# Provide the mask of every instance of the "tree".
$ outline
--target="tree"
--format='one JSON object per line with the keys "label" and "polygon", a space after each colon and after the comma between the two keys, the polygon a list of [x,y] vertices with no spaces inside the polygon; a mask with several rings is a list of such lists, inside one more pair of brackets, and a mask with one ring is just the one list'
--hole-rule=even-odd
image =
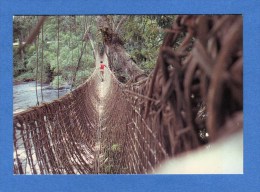
{"label": "tree", "polygon": [[113,23],[109,17],[107,16],[99,16],[98,15],[97,20],[98,27],[101,32],[103,39],[103,41],[106,47],[106,51],[107,51],[109,56],[112,53],[116,53],[118,58],[121,63],[122,72],[123,71],[125,71],[128,75],[133,76],[144,73],[143,72],[143,70],[138,67],[131,58],[131,57],[127,52],[123,46],[124,44],[121,38],[119,37],[118,32],[123,24],[126,20],[126,18],[124,15],[115,27],[113,28],[111,23]]}
{"label": "tree", "polygon": [[[76,86],[85,81],[94,69],[94,58],[92,52],[91,43],[85,42],[86,46],[82,46],[83,42],[83,36],[86,29],[86,25],[92,25],[93,21],[93,17],[79,16],[59,16],[60,24],[59,45],[60,43],[59,60],[59,71],[57,64],[57,16],[49,16],[44,22],[43,32],[42,30],[38,30],[39,40],[34,36],[33,41],[37,40],[39,49],[39,52],[43,47],[43,59],[41,54],[39,54],[39,65],[42,65],[42,69],[40,66],[38,72],[43,74],[43,82],[48,83],[50,82],[56,88],[58,76],[60,81],[60,85],[65,84],[71,84],[75,80],[74,86]],[[15,16],[14,19],[14,76],[16,81],[35,80],[36,72],[36,58],[37,52],[34,44],[27,44],[23,47],[24,53],[24,65],[22,65],[22,61],[18,53],[18,47],[16,44],[22,34],[23,39],[28,39],[31,30],[40,25],[36,16]],[[91,32],[95,31],[95,26],[91,26]]]}
{"label": "tree", "polygon": [[[41,17],[33,16],[14,16],[14,42],[20,42],[20,46],[22,46],[23,56],[14,54],[14,74],[16,78],[33,80],[36,72],[36,50],[34,45],[28,43],[24,45],[25,39],[30,39],[31,43],[36,38],[35,34],[39,34],[39,49],[43,49],[44,54],[42,72],[40,68],[38,73],[42,73],[44,82],[51,81],[53,85],[57,85],[57,80],[58,76],[62,83],[66,83],[71,84],[76,74],[76,86],[86,80],[93,70],[95,66],[95,53],[102,48],[106,47],[106,52],[108,56],[111,69],[119,76],[125,78],[130,78],[138,74],[149,73],[154,67],[164,33],[164,29],[168,27],[175,16],[155,15],[146,15],[138,16],[132,15],[128,16],[124,15],[90,16],[77,16],[72,15],[68,16],[59,16],[60,24],[60,32],[59,43],[60,47],[59,56],[59,71],[57,64],[57,16],[49,16],[45,19],[43,30],[40,30],[43,23],[40,26]],[[33,29],[37,29],[32,38],[28,38],[30,33]],[[14,46],[15,54],[18,46]],[[41,54],[39,60],[42,61]]]}

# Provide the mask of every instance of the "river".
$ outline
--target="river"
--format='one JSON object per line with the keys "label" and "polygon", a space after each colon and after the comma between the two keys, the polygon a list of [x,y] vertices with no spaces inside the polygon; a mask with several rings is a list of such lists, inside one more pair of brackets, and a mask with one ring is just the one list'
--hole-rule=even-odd
{"label": "river", "polygon": [[[17,113],[25,110],[29,108],[37,105],[36,92],[35,85],[35,81],[30,81],[32,82],[28,82],[16,85],[13,86],[13,109],[14,113]],[[42,88],[43,90],[43,102],[49,102],[53,100],[58,98],[58,90],[56,89],[51,88],[48,84],[44,84]],[[68,86],[67,88],[60,90],[59,91],[59,95],[62,96],[69,92],[70,92],[70,90]],[[40,104],[42,102],[41,91],[40,85],[37,86],[38,98]]]}

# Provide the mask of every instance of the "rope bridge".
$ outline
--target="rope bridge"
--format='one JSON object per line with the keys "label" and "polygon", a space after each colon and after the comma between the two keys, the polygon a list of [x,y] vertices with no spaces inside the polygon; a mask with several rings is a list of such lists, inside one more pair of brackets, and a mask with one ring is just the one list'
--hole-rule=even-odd
{"label": "rope bridge", "polygon": [[[125,174],[134,173],[154,173],[159,164],[167,159],[197,148],[222,137],[242,130],[243,120],[243,87],[242,74],[243,70],[242,31],[242,17],[238,15],[219,16],[221,15],[203,16],[183,15],[177,17],[172,26],[166,33],[155,68],[150,75],[137,75],[125,84],[119,82],[109,68],[105,72],[104,82],[101,82],[97,68],[90,78],[78,88],[58,100],[35,107],[14,116],[14,174],[52,174],[121,173]],[[103,59],[106,64],[108,59],[104,55]]]}
{"label": "rope bridge", "polygon": [[93,147],[95,140],[96,126],[98,122],[98,112],[96,106],[98,99],[96,88],[97,80],[94,73],[87,82],[65,96],[48,104],[42,104],[41,106],[32,108],[27,111],[18,114],[14,116],[14,141],[15,173],[25,174],[29,173],[36,174],[46,174],[50,173],[57,174],[68,173],[72,174],[77,173],[90,173],[94,170],[91,166],[94,159],[93,153],[94,155]]}

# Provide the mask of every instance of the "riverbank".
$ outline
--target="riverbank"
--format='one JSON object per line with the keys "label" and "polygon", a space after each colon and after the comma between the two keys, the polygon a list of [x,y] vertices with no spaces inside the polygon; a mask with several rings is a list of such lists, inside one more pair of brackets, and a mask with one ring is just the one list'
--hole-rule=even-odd
{"label": "riverbank", "polygon": [[[36,86],[36,82],[34,81],[31,81],[27,82],[14,82],[13,87],[13,112],[16,113],[23,111],[31,107],[33,107],[37,105]],[[64,87],[59,90],[52,88],[49,84],[43,84],[41,92],[41,87],[38,83],[37,89],[38,101],[39,103],[46,102],[50,102],[53,100],[58,98],[58,91],[59,91],[59,95],[60,97],[71,91],[70,90],[69,87]]]}

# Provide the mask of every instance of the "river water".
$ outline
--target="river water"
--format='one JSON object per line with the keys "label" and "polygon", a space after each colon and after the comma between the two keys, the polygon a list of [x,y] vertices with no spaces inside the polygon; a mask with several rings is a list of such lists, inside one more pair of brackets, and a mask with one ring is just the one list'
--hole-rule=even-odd
{"label": "river water", "polygon": [[[17,113],[25,110],[29,108],[37,105],[36,92],[35,85],[35,81],[31,81],[33,82],[28,82],[16,85],[13,86],[13,109],[14,113]],[[58,98],[58,90],[56,89],[51,88],[48,84],[44,84],[42,88],[43,90],[43,101],[42,101],[40,84],[37,87],[38,97],[39,103],[44,102],[49,102],[53,100]],[[59,95],[62,96],[70,92],[69,88],[64,88],[66,89],[59,90]]]}

